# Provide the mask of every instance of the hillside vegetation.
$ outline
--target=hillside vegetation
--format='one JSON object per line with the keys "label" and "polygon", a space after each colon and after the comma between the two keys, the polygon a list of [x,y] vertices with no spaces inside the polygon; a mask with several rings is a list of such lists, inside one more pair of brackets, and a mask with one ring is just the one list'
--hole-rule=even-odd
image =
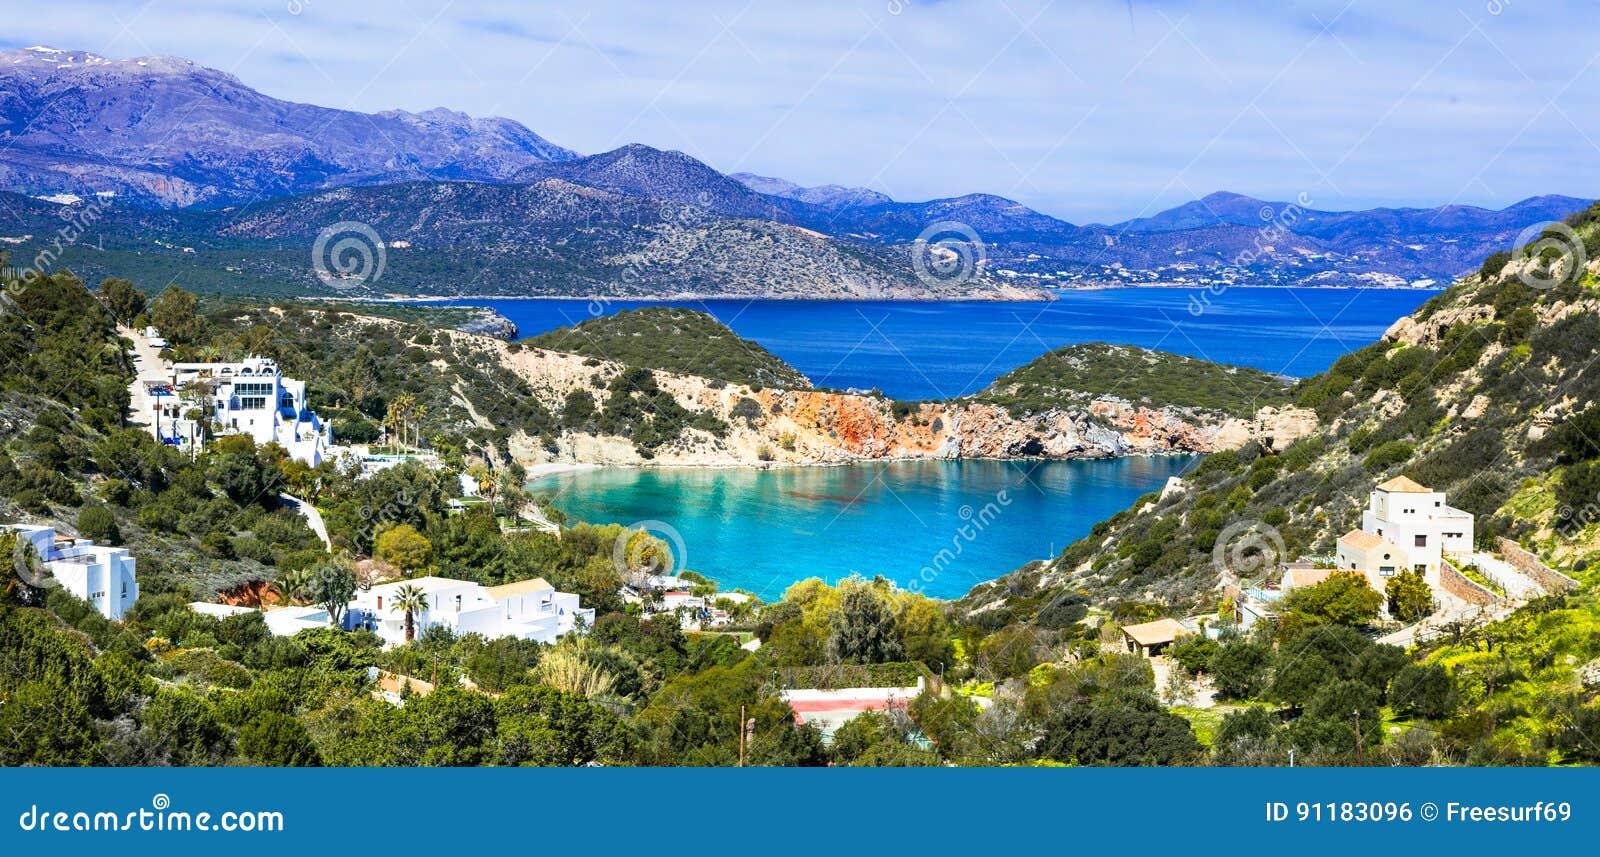
{"label": "hillside vegetation", "polygon": [[757,343],[743,338],[706,312],[666,306],[628,310],[550,331],[523,341],[525,345],[620,362],[627,365],[700,376],[748,385],[754,388],[771,387],[806,389],[811,384],[800,372]]}
{"label": "hillside vegetation", "polygon": [[1099,396],[1112,396],[1154,408],[1170,406],[1216,411],[1232,416],[1249,417],[1262,407],[1286,404],[1290,399],[1289,384],[1284,378],[1253,368],[1224,365],[1172,353],[1104,343],[1089,343],[1059,348],[1005,374],[976,396],[980,400],[1002,405],[1014,414],[1037,413],[1055,408],[1083,407]]}
{"label": "hillside vegetation", "polygon": [[[1479,515],[1478,532],[1487,545],[1496,535],[1533,539],[1537,524],[1502,509],[1531,479],[1576,509],[1594,497],[1600,447],[1587,439],[1600,436],[1600,369],[1595,360],[1600,334],[1600,296],[1592,265],[1538,289],[1526,284],[1555,263],[1550,255],[1530,257],[1523,251],[1515,258],[1490,259],[1483,270],[1431,299],[1412,316],[1398,321],[1382,340],[1338,359],[1328,372],[1300,381],[1290,393],[1296,405],[1315,409],[1323,429],[1278,452],[1254,444],[1210,456],[1185,480],[1189,490],[1159,499],[1151,495],[1103,523],[1053,560],[974,590],[967,602],[974,606],[1000,599],[1015,603],[1014,618],[1027,619],[1028,604],[1049,602],[1049,593],[1064,586],[1083,587],[1109,603],[1208,604],[1217,581],[1210,561],[1222,531],[1271,528],[1271,546],[1287,557],[1332,554],[1335,537],[1357,526],[1371,485],[1400,473],[1450,495],[1451,504]],[[1581,242],[1597,244],[1596,208],[1571,219]],[[1033,594],[1016,600],[1018,589]]]}

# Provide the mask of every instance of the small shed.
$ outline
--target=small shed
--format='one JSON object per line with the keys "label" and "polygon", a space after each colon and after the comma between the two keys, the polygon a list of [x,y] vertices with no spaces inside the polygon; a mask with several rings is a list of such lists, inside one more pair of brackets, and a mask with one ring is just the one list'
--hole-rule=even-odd
{"label": "small shed", "polygon": [[1122,629],[1128,651],[1148,658],[1160,654],[1178,638],[1192,633],[1175,620],[1168,617],[1151,622],[1126,626]]}

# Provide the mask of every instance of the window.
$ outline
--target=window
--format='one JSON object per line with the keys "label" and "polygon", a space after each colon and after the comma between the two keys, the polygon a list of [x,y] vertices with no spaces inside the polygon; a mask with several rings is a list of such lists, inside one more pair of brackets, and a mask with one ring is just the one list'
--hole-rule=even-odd
{"label": "window", "polygon": [[1413,568],[1414,572],[1420,575],[1426,574],[1427,566],[1424,564],[1415,564]]}
{"label": "window", "polygon": [[462,605],[462,597],[459,593],[455,597],[455,608],[456,612],[460,612]]}
{"label": "window", "polygon": [[1380,566],[1379,571],[1381,577],[1392,577],[1395,573],[1395,566]]}
{"label": "window", "polygon": [[1414,536],[1414,546],[1419,547],[1427,547],[1427,535],[1418,535]]}
{"label": "window", "polygon": [[379,595],[381,596],[377,596],[377,611],[383,611],[383,596]]}

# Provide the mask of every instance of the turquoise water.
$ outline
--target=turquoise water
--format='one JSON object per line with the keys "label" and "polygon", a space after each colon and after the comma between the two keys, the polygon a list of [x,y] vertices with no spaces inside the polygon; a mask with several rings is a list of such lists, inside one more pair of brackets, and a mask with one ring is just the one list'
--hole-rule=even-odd
{"label": "turquoise water", "polygon": [[705,469],[608,468],[548,477],[533,483],[534,492],[552,495],[556,506],[573,518],[594,523],[640,524],[672,544],[677,564],[717,580],[724,589],[744,589],[772,601],[793,582],[817,575],[831,582],[854,573],[883,576],[906,588],[945,598],[961,597],[974,585],[1010,572],[1031,560],[1049,558],[1103,520],[1197,463],[1197,455],[1058,462],[946,461],[878,462],[836,467]]}

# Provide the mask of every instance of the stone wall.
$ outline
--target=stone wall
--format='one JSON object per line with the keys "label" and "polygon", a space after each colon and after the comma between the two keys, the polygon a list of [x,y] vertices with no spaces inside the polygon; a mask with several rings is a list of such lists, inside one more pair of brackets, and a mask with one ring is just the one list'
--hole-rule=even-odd
{"label": "stone wall", "polygon": [[1446,592],[1469,603],[1480,605],[1490,605],[1498,602],[1498,596],[1493,592],[1468,578],[1447,561],[1442,561],[1440,569],[1440,586]]}
{"label": "stone wall", "polygon": [[1511,540],[1501,537],[1497,540],[1503,559],[1518,571],[1531,579],[1547,592],[1557,593],[1575,590],[1580,585],[1577,581],[1546,566],[1533,554]]}

